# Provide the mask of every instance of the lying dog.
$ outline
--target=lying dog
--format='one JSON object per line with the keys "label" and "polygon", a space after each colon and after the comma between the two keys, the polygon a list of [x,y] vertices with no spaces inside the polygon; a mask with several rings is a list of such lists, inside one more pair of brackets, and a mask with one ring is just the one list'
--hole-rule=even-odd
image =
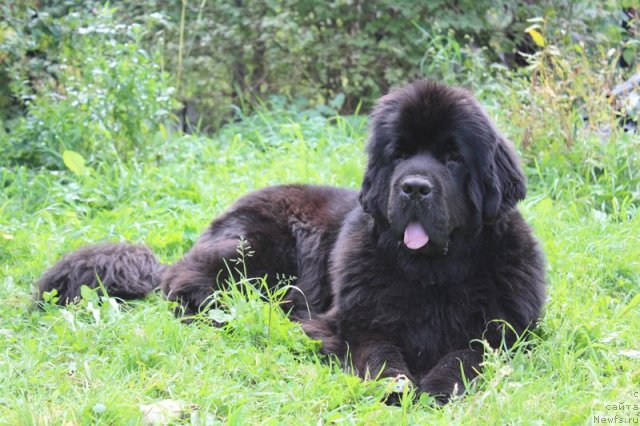
{"label": "lying dog", "polygon": [[98,277],[111,295],[125,299],[141,297],[159,286],[169,299],[180,301],[188,315],[201,311],[214,291],[224,286],[234,272],[225,262],[236,257],[238,243],[245,240],[255,254],[245,260],[249,277],[265,277],[270,288],[279,285],[278,276],[295,276],[298,291],[290,291],[285,308],[295,320],[301,321],[306,332],[323,342],[323,351],[347,359],[361,377],[407,377],[421,392],[427,392],[445,401],[478,373],[483,354],[482,338],[492,346],[512,345],[518,336],[538,321],[545,298],[544,260],[539,247],[515,205],[525,196],[526,183],[511,144],[500,134],[479,104],[466,91],[431,82],[419,81],[381,97],[373,113],[368,146],[368,163],[360,193],[338,188],[298,185],[269,187],[244,196],[212,222],[184,258],[172,265],[160,265],[147,247],[124,244],[105,244],[84,248],[65,257],[43,275],[38,284],[39,296],[56,288],[61,304],[78,298],[81,284],[98,287]]}

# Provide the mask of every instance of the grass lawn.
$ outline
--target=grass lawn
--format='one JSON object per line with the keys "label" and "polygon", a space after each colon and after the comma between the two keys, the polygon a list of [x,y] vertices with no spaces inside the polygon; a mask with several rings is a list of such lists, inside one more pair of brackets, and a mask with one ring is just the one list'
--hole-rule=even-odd
{"label": "grass lawn", "polygon": [[[529,179],[529,195],[520,208],[544,246],[548,262],[548,303],[531,350],[489,355],[484,372],[466,396],[437,409],[426,396],[411,404],[406,397],[401,407],[389,407],[380,402],[388,383],[359,381],[316,353],[318,347],[276,308],[251,294],[247,299],[231,294],[227,326],[219,329],[197,324],[185,325],[173,316],[171,306],[158,295],[122,306],[109,302],[99,305],[90,295],[77,306],[31,310],[32,286],[44,269],[63,254],[85,244],[106,240],[143,242],[150,245],[164,263],[178,260],[208,223],[242,193],[268,185],[289,182],[314,183],[358,188],[363,173],[366,117],[323,118],[317,113],[264,112],[227,127],[212,138],[169,135],[130,165],[94,162],[88,175],[0,167],[0,424],[137,424],[143,421],[143,409],[153,412],[161,401],[170,400],[181,414],[172,421],[199,424],[343,424],[569,424],[598,423],[600,418],[637,419],[640,414],[640,220],[638,214],[638,137],[617,132],[604,141],[594,130],[584,130],[571,151],[553,148],[526,154],[526,169]],[[491,109],[504,132],[518,141],[519,130],[497,106]]]}

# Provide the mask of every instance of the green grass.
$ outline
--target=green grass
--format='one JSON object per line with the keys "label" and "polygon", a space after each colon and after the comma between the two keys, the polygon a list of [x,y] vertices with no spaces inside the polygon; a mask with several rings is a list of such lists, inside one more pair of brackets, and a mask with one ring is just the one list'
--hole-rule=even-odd
{"label": "green grass", "polygon": [[[547,151],[527,152],[525,158],[530,184],[529,196],[520,206],[544,246],[548,262],[549,290],[545,314],[531,350],[494,354],[487,359],[485,372],[465,397],[436,409],[426,397],[411,405],[407,397],[401,407],[389,407],[380,402],[387,385],[383,382],[362,382],[317,355],[317,346],[278,310],[255,295],[228,294],[230,322],[220,330],[199,324],[185,325],[173,316],[171,304],[157,295],[127,305],[99,304],[89,297],[77,306],[32,311],[30,299],[33,285],[39,274],[62,254],[86,244],[105,240],[146,242],[167,263],[181,258],[210,220],[243,193],[271,184],[299,182],[358,187],[362,176],[366,118],[331,118],[274,111],[258,114],[222,130],[215,138],[169,135],[162,144],[156,141],[147,154],[131,165],[94,163],[91,175],[9,168],[0,171],[0,424],[137,424],[143,420],[140,407],[168,399],[181,402],[183,415],[173,421],[200,424],[324,424],[328,423],[383,424],[577,424],[594,422],[593,416],[640,416],[639,410],[612,410],[610,404],[640,404],[640,264],[637,140],[616,131],[602,144],[595,133],[586,128],[579,137],[585,144],[568,151],[549,143]],[[519,133],[495,107],[499,126],[514,137]],[[559,136],[557,129],[550,128],[549,140]]]}

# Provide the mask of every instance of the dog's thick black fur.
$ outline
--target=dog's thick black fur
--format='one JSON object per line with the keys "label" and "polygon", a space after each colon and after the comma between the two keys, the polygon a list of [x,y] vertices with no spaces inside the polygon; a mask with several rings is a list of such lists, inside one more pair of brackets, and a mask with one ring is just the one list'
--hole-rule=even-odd
{"label": "dog's thick black fur", "polygon": [[466,91],[420,80],[381,97],[373,113],[368,152],[368,163],[360,193],[329,187],[291,185],[266,188],[243,197],[215,220],[181,261],[169,266],[159,265],[150,251],[138,246],[106,244],[85,248],[64,258],[44,275],[38,284],[39,294],[57,288],[63,304],[78,297],[80,284],[97,285],[96,274],[111,294],[124,298],[139,297],[158,285],[170,299],[180,301],[188,314],[197,313],[233,270],[225,263],[234,257],[241,237],[255,254],[245,259],[249,276],[266,277],[270,286],[278,286],[278,277],[295,275],[298,291],[290,291],[287,309],[311,336],[322,340],[324,352],[339,355],[363,377],[404,375],[420,390],[445,399],[464,389],[464,376],[471,380],[479,371],[484,348],[476,339],[485,339],[491,346],[512,345],[516,337],[538,321],[545,298],[544,259],[531,231],[514,205],[525,196],[526,183],[511,144],[500,134],[479,104]]}

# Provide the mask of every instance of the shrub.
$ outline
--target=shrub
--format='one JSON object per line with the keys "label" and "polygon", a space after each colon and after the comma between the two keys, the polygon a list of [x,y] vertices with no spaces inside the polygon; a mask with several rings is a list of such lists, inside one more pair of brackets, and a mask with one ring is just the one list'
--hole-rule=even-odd
{"label": "shrub", "polygon": [[141,47],[140,42],[144,29],[138,25],[115,24],[114,9],[102,8],[95,10],[93,16],[71,13],[61,18],[59,39],[58,64],[56,64],[55,83],[45,91],[35,92],[27,103],[29,113],[18,121],[11,133],[4,135],[3,156],[4,161],[56,168],[62,167],[61,153],[65,150],[78,151],[89,159],[127,160],[157,136],[175,104],[167,75],[160,71],[157,60]]}
{"label": "shrub", "polygon": [[[141,40],[148,52],[161,53],[179,91],[178,96],[185,106],[181,113],[184,125],[212,131],[233,117],[234,111],[251,112],[259,99],[267,99],[273,95],[284,96],[291,100],[306,98],[312,105],[333,102],[344,113],[354,112],[363,101],[365,112],[373,100],[390,87],[420,76],[445,79],[452,82],[476,85],[463,65],[481,65],[473,71],[479,74],[490,72],[493,64],[509,66],[526,64],[517,51],[533,53],[538,49],[525,30],[528,18],[540,16],[549,18],[549,31],[564,45],[570,45],[580,38],[587,49],[599,45],[620,49],[627,64],[635,65],[637,23],[624,10],[633,5],[633,0],[600,1],[546,0],[538,2],[471,0],[417,2],[406,0],[341,0],[322,2],[305,0],[205,1],[144,0],[140,2],[117,2],[117,16],[124,24],[139,23],[148,29]],[[16,47],[0,41],[0,72],[10,77],[14,95],[24,88],[20,83],[28,73],[29,81],[48,82],[38,69],[55,71],[55,61],[65,21],[51,17],[63,17],[72,12],[85,14],[103,1],[58,0],[54,1],[9,0],[10,7],[4,9],[6,32],[23,34],[32,47]],[[3,54],[21,58],[13,67],[2,61]],[[19,8],[25,3],[38,12],[35,17]],[[448,40],[446,50],[438,49],[443,37]],[[16,16],[23,17],[16,25]]]}
{"label": "shrub", "polygon": [[618,66],[623,50],[608,49],[604,46],[591,47],[582,39],[570,43],[562,39],[562,35],[549,30],[549,20],[535,19],[530,29],[536,32],[540,50],[528,57],[529,66],[518,74],[512,74],[500,95],[501,113],[512,138],[519,144],[533,186],[554,198],[568,197],[580,202],[596,215],[611,215],[616,219],[624,220],[635,215],[640,203],[640,146],[637,135],[623,126],[625,120],[639,120],[638,110],[633,117],[610,93],[616,82],[624,81],[626,71]]}

